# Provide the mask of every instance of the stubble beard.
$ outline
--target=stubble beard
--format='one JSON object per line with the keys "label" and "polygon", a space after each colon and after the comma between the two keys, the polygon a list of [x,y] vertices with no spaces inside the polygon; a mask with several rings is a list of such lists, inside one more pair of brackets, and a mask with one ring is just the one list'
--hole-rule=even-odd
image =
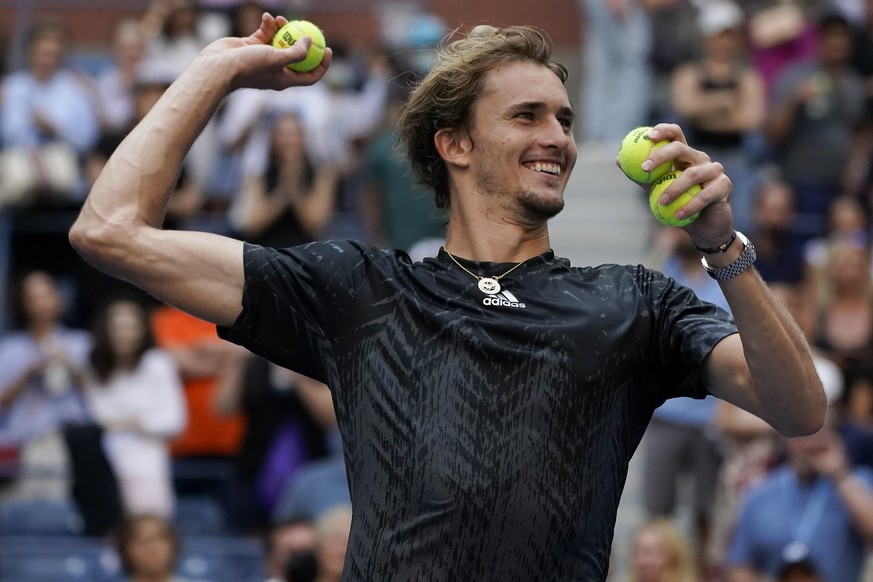
{"label": "stubble beard", "polygon": [[550,196],[543,195],[531,189],[522,189],[511,195],[504,194],[497,185],[497,181],[492,173],[482,172],[478,184],[481,191],[487,193],[493,198],[503,197],[503,204],[505,208],[513,213],[522,224],[540,224],[549,220],[563,210],[565,203],[562,195]]}
{"label": "stubble beard", "polygon": [[536,223],[545,222],[552,218],[562,211],[565,204],[563,196],[549,197],[543,196],[529,190],[523,190],[516,196],[517,204],[522,219],[529,223]]}

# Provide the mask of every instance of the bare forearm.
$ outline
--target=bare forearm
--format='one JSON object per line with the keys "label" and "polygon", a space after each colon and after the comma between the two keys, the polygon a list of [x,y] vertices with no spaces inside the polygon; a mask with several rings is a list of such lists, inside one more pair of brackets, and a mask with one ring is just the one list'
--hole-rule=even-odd
{"label": "bare forearm", "polygon": [[186,153],[213,113],[227,90],[228,82],[221,73],[211,69],[205,59],[196,62],[171,86],[139,125],[133,129],[112,157],[92,190],[88,203],[97,214],[104,216],[118,212],[120,208],[127,208],[136,219],[154,227],[160,227],[169,196],[178,176]]}
{"label": "bare forearm", "polygon": [[785,308],[769,290],[753,268],[722,284],[722,288],[740,332],[743,353],[751,376],[752,411],[786,436],[795,436],[814,432],[820,428],[826,405],[823,390],[812,360],[806,338]]}

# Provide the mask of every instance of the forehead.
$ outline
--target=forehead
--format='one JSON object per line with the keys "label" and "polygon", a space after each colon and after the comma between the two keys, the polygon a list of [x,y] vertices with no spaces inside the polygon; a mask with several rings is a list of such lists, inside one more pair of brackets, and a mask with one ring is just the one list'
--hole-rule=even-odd
{"label": "forehead", "polygon": [[558,76],[547,67],[532,62],[518,61],[497,66],[486,74],[483,92],[479,99],[479,103],[487,103],[488,108],[501,109],[522,103],[540,103],[559,108],[571,107],[566,89]]}

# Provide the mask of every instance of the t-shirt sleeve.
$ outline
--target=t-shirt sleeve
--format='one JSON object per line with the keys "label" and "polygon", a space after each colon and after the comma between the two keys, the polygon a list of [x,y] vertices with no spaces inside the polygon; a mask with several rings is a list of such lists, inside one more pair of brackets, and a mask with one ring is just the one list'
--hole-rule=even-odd
{"label": "t-shirt sleeve", "polygon": [[737,332],[737,328],[730,314],[719,306],[700,300],[691,289],[656,271],[643,270],[638,279],[652,307],[654,331],[654,351],[657,355],[659,376],[657,384],[663,391],[664,398],[683,396],[702,398],[708,395],[703,381],[703,366],[707,357],[716,344],[727,336]]}
{"label": "t-shirt sleeve", "polygon": [[359,287],[366,269],[365,251],[362,247],[348,242],[320,241],[305,245],[283,249],[273,249],[250,244],[244,246],[244,264],[245,280],[242,312],[230,328],[218,327],[218,335],[278,364],[323,382],[328,382],[330,362],[333,358],[331,336],[338,318],[342,317],[343,305]]}

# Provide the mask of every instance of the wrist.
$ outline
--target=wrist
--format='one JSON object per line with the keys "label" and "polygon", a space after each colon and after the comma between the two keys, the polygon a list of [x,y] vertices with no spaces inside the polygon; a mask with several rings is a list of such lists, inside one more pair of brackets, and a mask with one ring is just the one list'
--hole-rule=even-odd
{"label": "wrist", "polygon": [[696,240],[692,238],[692,245],[700,252],[704,254],[715,254],[724,252],[733,244],[737,237],[737,230],[732,230],[730,235],[721,238],[715,241],[707,240]]}
{"label": "wrist", "polygon": [[833,473],[830,477],[832,481],[835,485],[839,485],[852,476],[851,472],[848,468],[844,468]]}
{"label": "wrist", "polygon": [[720,282],[728,281],[743,273],[753,265],[757,257],[754,246],[745,235],[735,230],[736,237],[729,244],[717,253],[707,254],[701,258],[701,263],[709,275],[714,279]]}

